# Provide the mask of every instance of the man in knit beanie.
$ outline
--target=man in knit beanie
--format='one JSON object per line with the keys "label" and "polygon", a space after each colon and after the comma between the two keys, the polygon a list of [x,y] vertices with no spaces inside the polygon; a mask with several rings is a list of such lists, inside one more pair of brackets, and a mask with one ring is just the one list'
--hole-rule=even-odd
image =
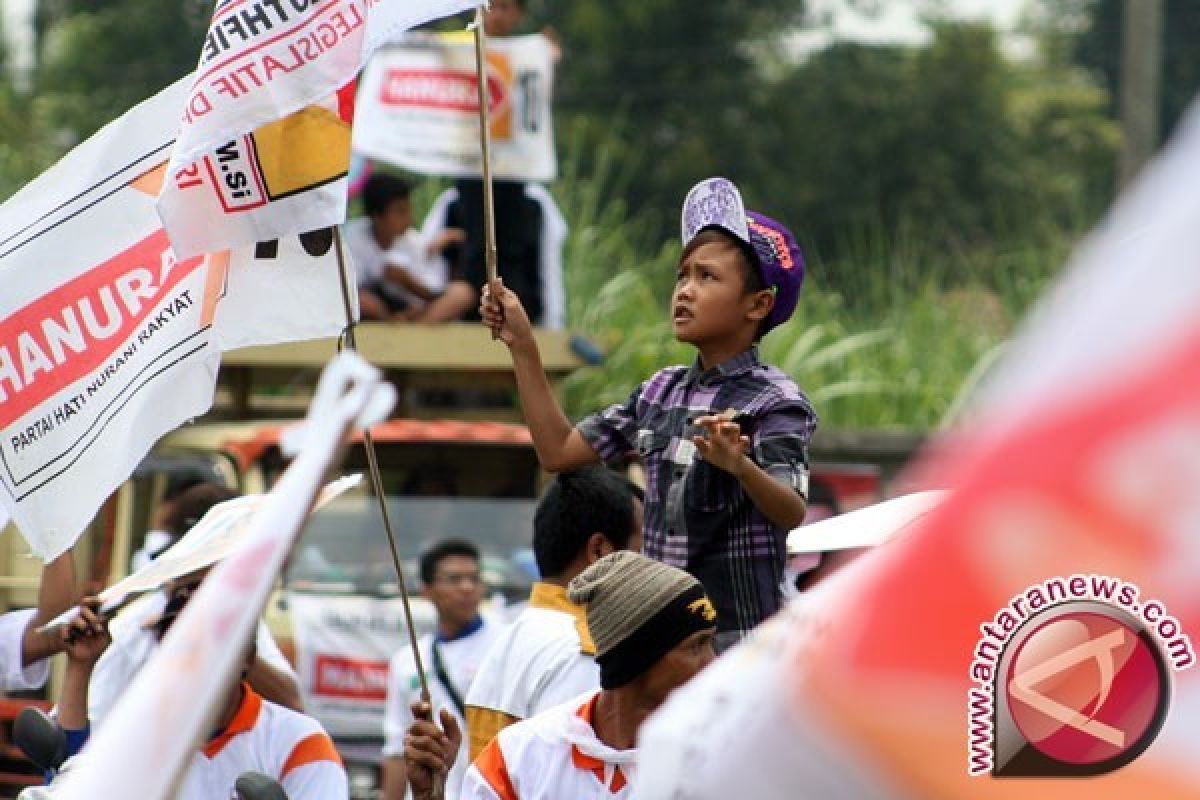
{"label": "man in knit beanie", "polygon": [[[698,581],[686,572],[627,550],[605,556],[572,580],[567,590],[571,600],[585,606],[600,668],[602,688],[502,730],[469,768],[460,797],[464,800],[544,800],[596,796],[599,789],[617,800],[629,797],[635,772],[637,732],[645,718],[663,703],[669,693],[687,681],[714,659],[713,643],[717,614]],[[430,722],[416,722],[406,740],[406,756],[416,799],[423,800],[431,773],[448,767],[454,751],[449,747],[458,730],[442,732]]]}

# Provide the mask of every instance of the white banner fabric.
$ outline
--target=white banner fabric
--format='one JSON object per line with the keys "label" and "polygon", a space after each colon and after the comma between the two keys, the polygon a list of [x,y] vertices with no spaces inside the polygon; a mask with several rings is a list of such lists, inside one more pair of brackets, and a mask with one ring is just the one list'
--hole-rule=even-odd
{"label": "white banner fabric", "polygon": [[[307,712],[318,719],[333,736],[381,736],[389,663],[394,654],[410,646],[401,597],[341,596],[292,591],[288,593],[288,609],[293,624],[297,666]],[[427,600],[413,597],[412,608],[418,637],[434,629],[437,614]]]}
{"label": "white banner fabric", "polygon": [[71,546],[106,498],[120,484],[160,436],[210,408],[221,351],[248,345],[336,335],[346,323],[331,230],[198,257],[177,259],[154,208],[177,127],[176,109],[187,91],[187,78],[144,102],[94,135],[0,207],[0,412],[0,500],[38,556],[49,560]]}
{"label": "white banner fabric", "polygon": [[[462,177],[481,176],[478,88],[473,37],[461,34],[421,35],[413,34],[377,52],[365,70],[359,86],[353,144],[356,152],[418,173]],[[557,171],[551,108],[553,77],[552,45],[543,35],[495,38],[488,41],[487,70],[493,174],[498,179],[546,182],[555,179]]]}
{"label": "white banner fabric", "polygon": [[[349,148],[349,108],[335,94],[352,81],[374,49],[403,30],[476,6],[465,0],[301,0],[221,0],[217,3],[189,89],[177,108],[182,114],[180,137],[169,168],[170,181],[159,206],[178,253],[186,254],[246,243],[335,224],[344,217]],[[306,141],[298,155],[285,141]],[[217,224],[205,226],[199,218],[213,220]]]}

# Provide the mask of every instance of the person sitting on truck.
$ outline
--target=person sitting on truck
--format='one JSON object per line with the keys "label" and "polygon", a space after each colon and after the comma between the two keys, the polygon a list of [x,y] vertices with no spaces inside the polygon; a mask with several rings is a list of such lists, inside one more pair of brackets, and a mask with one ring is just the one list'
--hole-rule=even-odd
{"label": "person sitting on truck", "polygon": [[[91,682],[89,716],[93,725],[100,725],[122,694],[158,647],[158,640],[152,630],[154,621],[162,614],[173,591],[196,588],[203,574],[183,577],[160,591],[144,596],[121,611],[110,623],[113,642],[96,665]],[[268,700],[296,710],[303,709],[298,677],[280,650],[264,623],[260,619],[256,636],[256,657],[248,676],[249,684]],[[237,495],[229,489],[201,483],[185,491],[174,503],[174,508],[182,521],[180,535],[201,519],[211,506]]]}
{"label": "person sitting on truck", "polygon": [[[437,612],[437,632],[426,634],[418,643],[434,708],[449,710],[461,726],[465,726],[464,699],[489,648],[503,629],[503,624],[480,614],[484,591],[479,550],[473,543],[461,539],[447,539],[438,543],[421,556],[420,565],[423,596],[430,600]],[[403,738],[413,719],[410,706],[421,697],[421,681],[411,647],[398,651],[390,662],[384,720],[383,800],[404,800],[407,786],[403,757]],[[447,779],[445,800],[455,800],[468,763],[465,741],[459,759]]]}
{"label": "person sitting on truck", "polygon": [[[663,704],[670,693],[688,681],[713,661],[717,613],[698,581],[684,571],[632,552],[616,552],[598,561],[570,582],[569,599],[586,607],[589,628],[593,632],[600,671],[600,687],[503,730],[471,764],[462,788],[461,800],[556,800],[560,798],[605,797],[622,800],[633,795],[638,766],[638,732],[646,718]],[[406,757],[413,780],[415,800],[430,799],[434,774],[448,768],[461,734],[453,720],[442,716],[443,732],[430,721],[429,708],[418,706],[414,715],[420,718],[406,740]]]}
{"label": "person sitting on truck", "polygon": [[[253,639],[246,646],[246,655],[240,677],[226,694],[213,731],[199,751],[195,753],[175,796],[177,800],[209,800],[234,796],[234,784],[243,773],[254,770],[279,782],[289,800],[348,800],[348,778],[331,739],[317,720],[262,698],[246,680],[257,660]],[[95,604],[84,603],[79,616],[61,632],[68,655],[67,675],[58,708],[58,720],[67,736],[70,755],[79,751],[89,735],[89,708],[88,687],[97,656],[110,642],[105,620],[95,612]],[[162,640],[192,595],[191,586],[175,588],[153,627],[156,640]]]}
{"label": "person sitting on truck", "polygon": [[640,491],[617,473],[603,467],[591,467],[559,474],[544,493],[535,512],[533,547],[542,581],[533,584],[528,605],[490,648],[466,697],[466,717],[472,761],[501,729],[598,686],[600,674],[584,608],[567,597],[567,584],[590,565],[614,551],[641,548],[642,504]]}
{"label": "person sitting on truck", "polygon": [[49,674],[49,658],[62,650],[62,643],[57,631],[43,632],[39,628],[72,606],[77,597],[72,550],[68,551],[44,565],[38,593],[38,605],[34,608],[11,611],[0,616],[0,692],[35,690],[45,685]]}
{"label": "person sitting on truck", "polygon": [[361,318],[365,320],[404,320],[417,318],[424,306],[446,290],[447,278],[444,261],[438,257],[443,250],[462,241],[464,237],[462,230],[447,227],[429,239],[412,226],[411,185],[402,178],[384,173],[375,173],[368,178],[362,193],[365,216],[346,223],[342,231],[356,270]]}

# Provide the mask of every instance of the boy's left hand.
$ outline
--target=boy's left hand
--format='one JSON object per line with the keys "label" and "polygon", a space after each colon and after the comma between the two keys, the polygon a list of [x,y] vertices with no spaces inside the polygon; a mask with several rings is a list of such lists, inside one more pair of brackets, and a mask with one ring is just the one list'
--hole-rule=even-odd
{"label": "boy's left hand", "polygon": [[694,422],[705,429],[707,435],[695,435],[693,441],[701,457],[715,466],[732,474],[739,478],[747,462],[746,455],[750,445],[749,438],[741,433],[741,427],[733,420],[733,416],[729,411],[713,415],[705,415]]}

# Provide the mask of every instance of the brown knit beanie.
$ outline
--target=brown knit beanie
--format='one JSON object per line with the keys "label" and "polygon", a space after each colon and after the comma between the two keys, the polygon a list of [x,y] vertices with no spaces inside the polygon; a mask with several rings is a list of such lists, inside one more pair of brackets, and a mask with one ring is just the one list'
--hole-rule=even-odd
{"label": "brown knit beanie", "polygon": [[630,551],[618,551],[599,560],[574,578],[567,587],[570,601],[586,607],[588,627],[596,646],[597,661],[601,668],[601,685],[605,688],[616,688],[626,684],[647,670],[664,655],[693,633],[715,628],[716,614],[700,583],[686,572]]}

